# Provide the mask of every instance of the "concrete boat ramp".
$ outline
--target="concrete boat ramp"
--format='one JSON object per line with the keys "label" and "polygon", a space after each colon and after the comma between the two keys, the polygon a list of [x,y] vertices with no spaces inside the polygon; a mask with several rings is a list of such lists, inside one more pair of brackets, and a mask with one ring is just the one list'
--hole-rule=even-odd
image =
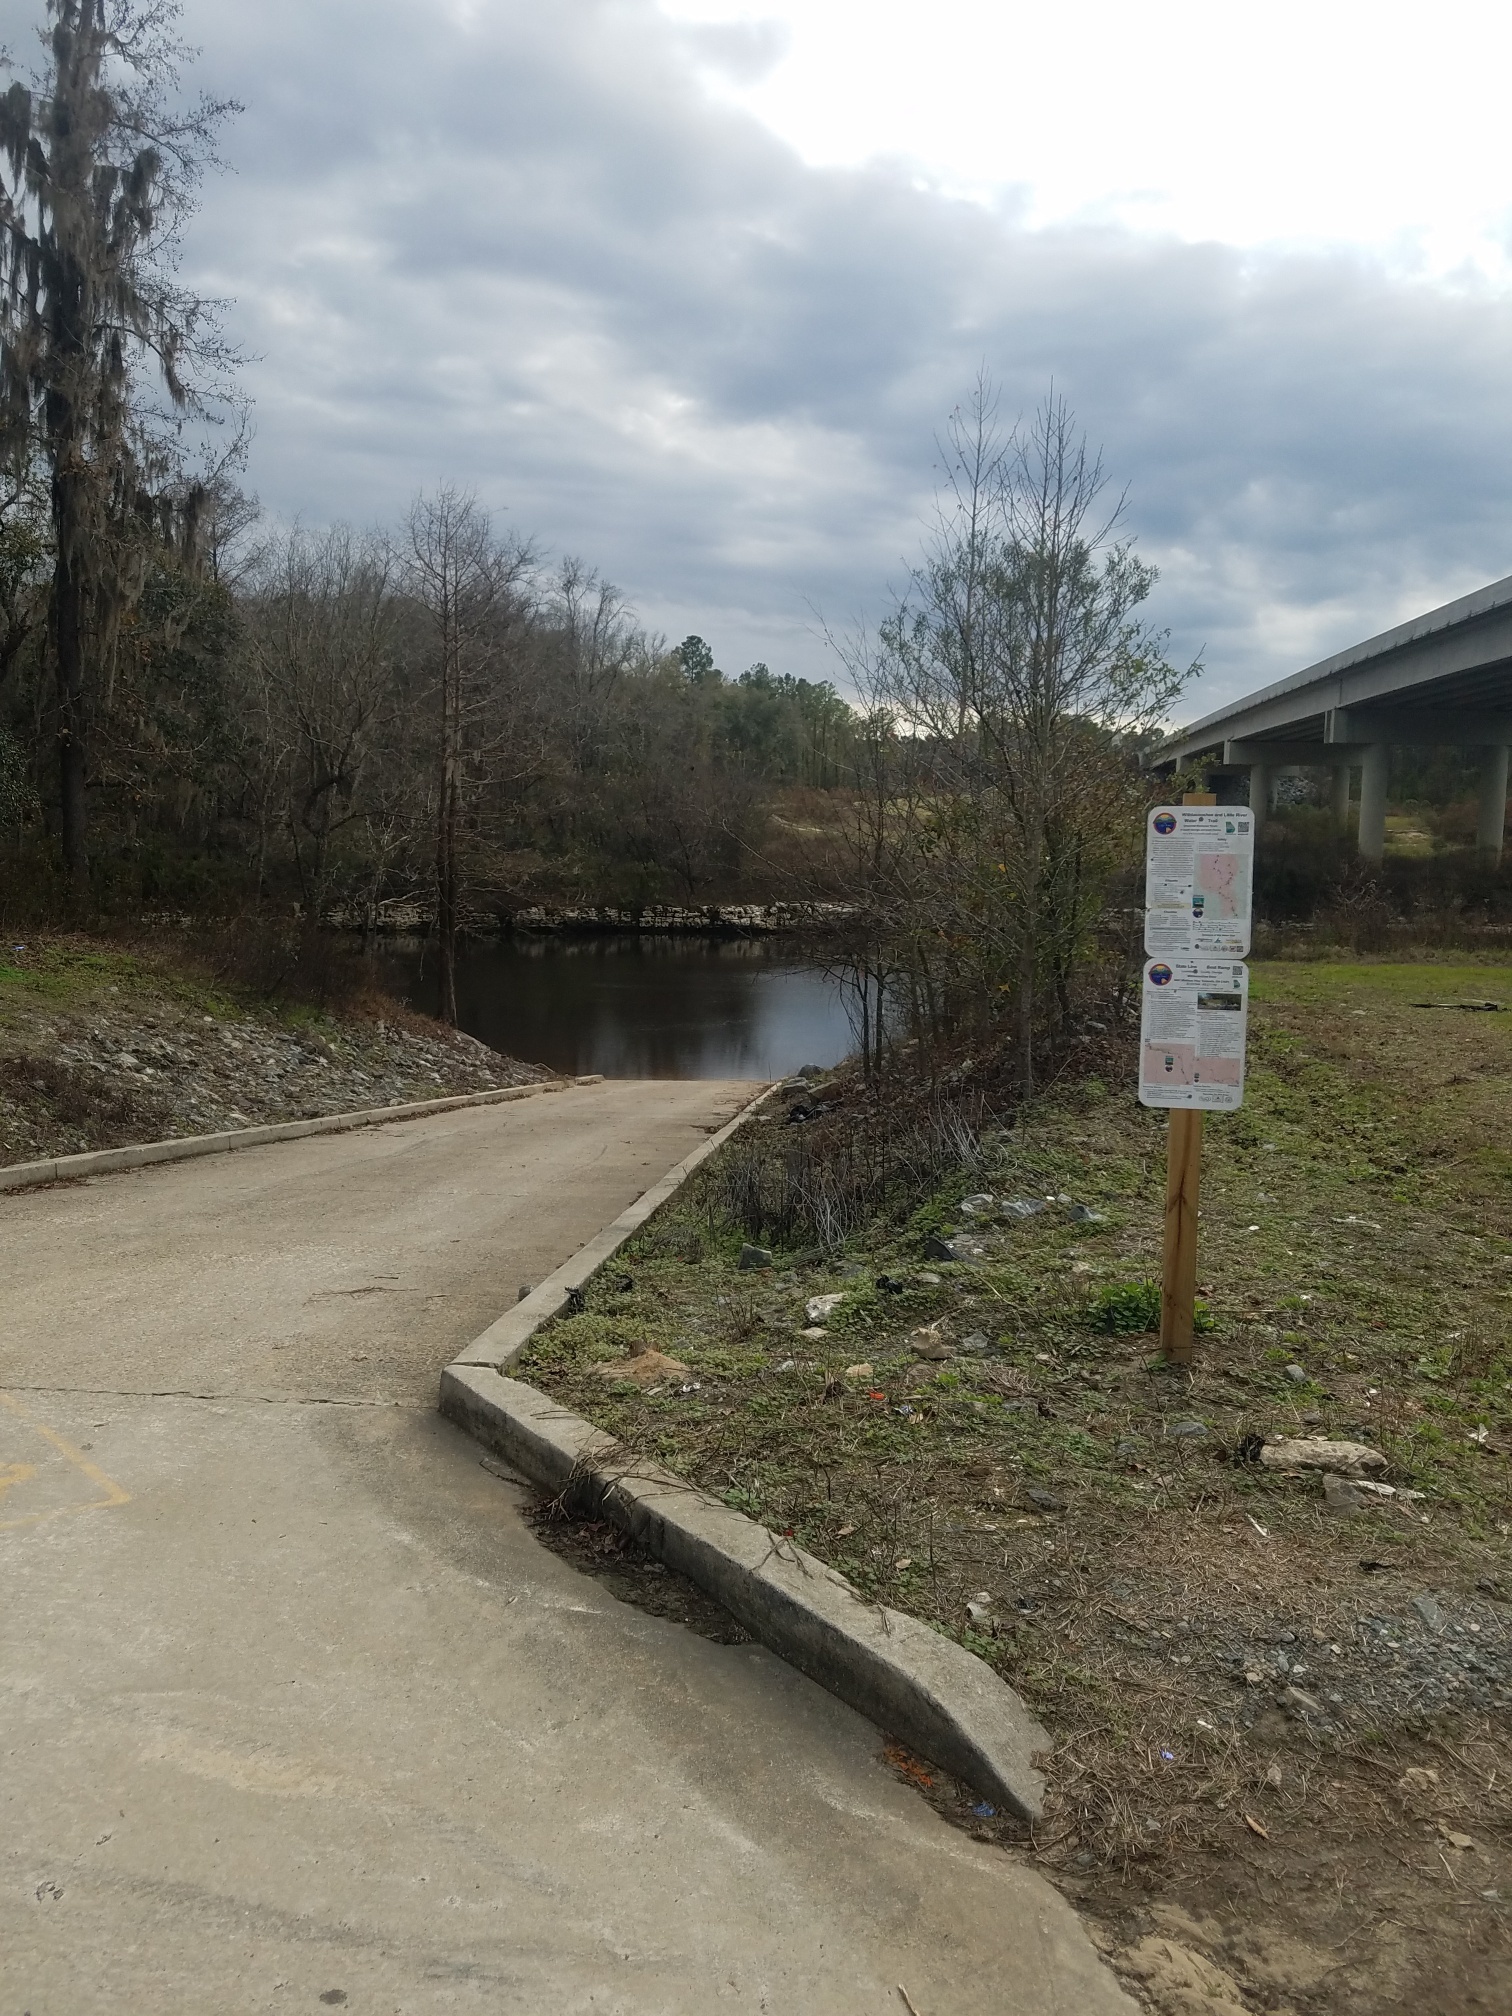
{"label": "concrete boat ramp", "polygon": [[438,1376],[458,1350],[730,1117],[755,1088],[726,1082],[622,1082],[0,1196],[0,2009],[8,2016],[352,2011],[703,2016],[704,2011],[897,2012],[931,2016],[1093,2016],[1130,2009],[1062,1899],[1031,1871],[955,1832],[883,1768],[874,1728],[758,1646],[719,1646],[627,1607],[538,1544],[521,1516],[522,1497],[435,1408]]}

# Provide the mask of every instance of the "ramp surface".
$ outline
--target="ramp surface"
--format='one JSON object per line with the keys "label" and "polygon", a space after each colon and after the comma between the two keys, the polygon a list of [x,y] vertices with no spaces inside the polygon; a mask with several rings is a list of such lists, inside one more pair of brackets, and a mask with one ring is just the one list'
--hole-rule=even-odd
{"label": "ramp surface", "polygon": [[903,1983],[921,2016],[1092,2016],[1128,2008],[1058,1895],[1028,1871],[951,1830],[879,1765],[874,1730],[757,1647],[720,1647],[628,1608],[539,1546],[520,1516],[521,1498],[434,1409],[438,1373],[460,1346],[725,1120],[753,1089],[739,1084],[630,1081],[0,1198],[0,2008],[36,2016],[320,2011],[702,2016],[706,2011],[893,2012]]}

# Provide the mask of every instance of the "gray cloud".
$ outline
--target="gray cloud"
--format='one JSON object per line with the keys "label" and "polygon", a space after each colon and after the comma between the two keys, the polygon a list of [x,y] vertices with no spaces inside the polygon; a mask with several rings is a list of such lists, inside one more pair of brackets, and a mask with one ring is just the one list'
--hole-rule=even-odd
{"label": "gray cloud", "polygon": [[[756,658],[812,674],[828,670],[810,609],[840,621],[880,606],[916,548],[933,481],[934,436],[985,360],[1011,413],[1031,405],[1053,376],[1130,492],[1130,525],[1163,571],[1156,612],[1185,656],[1207,646],[1202,707],[1511,567],[1506,530],[1512,480],[1512,308],[1494,295],[1397,282],[1359,258],[1262,257],[1096,229],[1026,232],[1007,203],[997,214],[914,186],[900,171],[812,171],[746,117],[710,101],[699,78],[713,65],[748,75],[776,53],[770,38],[679,30],[627,0],[525,0],[190,1],[202,81],[247,103],[226,147],[239,172],[210,186],[186,264],[207,290],[235,297],[233,333],[259,359],[247,376],[258,406],[252,482],[279,517],[395,519],[416,489],[445,475],[468,482],[550,550],[582,552],[622,584],[650,623],[707,634],[730,669]],[[0,0],[0,37],[20,48],[29,10]]]}

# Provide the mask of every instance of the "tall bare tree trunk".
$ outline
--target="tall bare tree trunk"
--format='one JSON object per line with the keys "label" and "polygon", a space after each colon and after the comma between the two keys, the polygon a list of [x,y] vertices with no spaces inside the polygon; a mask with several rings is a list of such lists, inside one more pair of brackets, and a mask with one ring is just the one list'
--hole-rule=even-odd
{"label": "tall bare tree trunk", "polygon": [[456,966],[458,922],[457,915],[457,867],[458,771],[460,728],[460,644],[451,610],[443,605],[442,622],[441,702],[442,710],[436,858],[438,967],[441,1021],[454,1028],[457,1023]]}
{"label": "tall bare tree trunk", "polygon": [[84,535],[77,489],[82,477],[66,467],[56,475],[52,488],[57,541],[53,592],[58,712],[57,737],[63,858],[68,877],[78,894],[87,893],[89,882],[87,819],[87,742],[84,604],[86,588],[79,569],[79,551]]}

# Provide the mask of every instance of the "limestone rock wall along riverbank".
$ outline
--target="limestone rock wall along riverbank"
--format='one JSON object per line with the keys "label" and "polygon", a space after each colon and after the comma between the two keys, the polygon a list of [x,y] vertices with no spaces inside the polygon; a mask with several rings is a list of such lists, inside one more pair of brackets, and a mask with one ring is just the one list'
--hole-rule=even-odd
{"label": "limestone rock wall along riverbank", "polygon": [[[779,902],[759,905],[643,906],[532,906],[515,909],[471,910],[464,915],[463,928],[469,936],[487,937],[513,934],[634,933],[746,936],[833,934],[855,922],[856,910],[845,904]],[[377,929],[381,934],[408,935],[429,931],[434,918],[430,906],[412,901],[381,905],[375,920],[352,910],[333,910],[327,921],[338,930]]]}

